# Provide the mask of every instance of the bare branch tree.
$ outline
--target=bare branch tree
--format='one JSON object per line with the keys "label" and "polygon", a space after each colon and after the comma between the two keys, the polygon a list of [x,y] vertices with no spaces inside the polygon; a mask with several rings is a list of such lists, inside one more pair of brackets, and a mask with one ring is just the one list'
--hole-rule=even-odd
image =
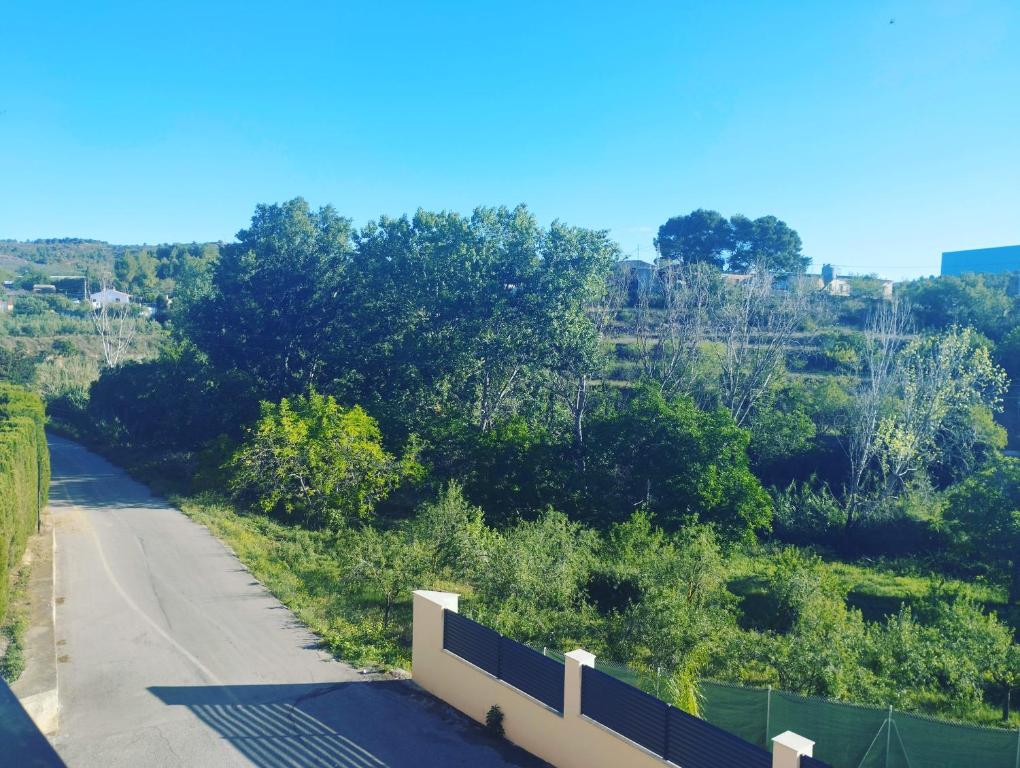
{"label": "bare branch tree", "polygon": [[[137,331],[137,317],[129,305],[121,305],[101,300],[92,301],[91,315],[96,332],[101,344],[106,367],[115,367],[123,361],[132,347]],[[107,290],[104,282],[102,291]]]}
{"label": "bare branch tree", "polygon": [[864,334],[864,346],[857,365],[856,381],[842,434],[842,441],[850,466],[849,481],[844,496],[845,530],[849,530],[875,506],[875,471],[881,449],[881,430],[883,411],[888,401],[898,391],[901,372],[898,366],[899,354],[904,344],[910,321],[908,308],[896,300],[882,303],[870,314]]}
{"label": "bare branch tree", "polygon": [[[638,293],[634,316],[633,332],[639,351],[643,375],[659,384],[667,396],[681,394],[690,395],[695,394],[702,343],[708,338],[721,293],[721,280],[717,270],[704,264],[677,264],[662,265],[647,279],[638,281]],[[655,312],[653,305],[661,300],[662,312]]]}
{"label": "bare branch tree", "polygon": [[723,404],[730,412],[738,426],[746,426],[752,417],[755,407],[783,369],[787,351],[812,305],[811,292],[793,279],[782,290],[778,290],[770,274],[756,271],[729,289],[718,313],[717,326],[725,349],[720,378],[720,387]]}
{"label": "bare branch tree", "polygon": [[593,382],[604,372],[605,358],[603,343],[611,325],[616,317],[626,292],[628,275],[615,270],[607,279],[602,290],[594,294],[584,307],[580,317],[575,318],[577,327],[555,335],[557,348],[553,354],[559,365],[553,372],[553,391],[569,410],[571,417],[575,452],[579,468],[583,469],[584,421],[590,404]]}

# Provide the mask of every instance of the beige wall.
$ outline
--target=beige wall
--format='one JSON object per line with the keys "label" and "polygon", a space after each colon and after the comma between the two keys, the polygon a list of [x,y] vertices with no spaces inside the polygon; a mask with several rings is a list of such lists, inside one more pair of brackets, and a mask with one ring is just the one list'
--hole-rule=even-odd
{"label": "beige wall", "polygon": [[[507,739],[559,768],[661,768],[671,763],[582,715],[580,711],[581,666],[594,666],[595,656],[583,650],[574,651],[566,655],[564,681],[564,711],[562,715],[517,689],[443,649],[443,609],[458,611],[457,594],[419,590],[413,594],[413,679],[426,690],[482,724],[491,705],[498,705],[504,714],[504,726]],[[775,740],[780,747],[773,756],[779,758],[783,767],[796,765],[800,754],[811,754],[810,742],[788,732]]]}

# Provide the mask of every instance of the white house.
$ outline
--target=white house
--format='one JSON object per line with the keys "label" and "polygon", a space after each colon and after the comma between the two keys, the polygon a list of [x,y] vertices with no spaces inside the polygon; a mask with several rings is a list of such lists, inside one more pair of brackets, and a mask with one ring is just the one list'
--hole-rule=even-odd
{"label": "white house", "polygon": [[90,294],[90,300],[93,307],[97,309],[112,304],[123,304],[125,305],[130,303],[130,295],[126,293],[110,288],[104,288],[103,290]]}

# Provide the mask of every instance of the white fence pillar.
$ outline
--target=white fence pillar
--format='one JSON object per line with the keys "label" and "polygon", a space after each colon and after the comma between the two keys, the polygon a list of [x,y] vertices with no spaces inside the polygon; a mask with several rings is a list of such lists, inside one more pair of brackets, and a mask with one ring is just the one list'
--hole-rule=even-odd
{"label": "white fence pillar", "polygon": [[444,608],[458,613],[459,601],[459,594],[426,590],[415,590],[413,596],[412,677],[423,687],[430,690],[436,676],[440,674],[434,662],[435,655],[443,649]]}
{"label": "white fence pillar", "polygon": [[580,717],[581,711],[582,666],[594,667],[595,655],[582,649],[578,649],[565,654],[564,659],[564,706],[563,711],[564,717]]}
{"label": "white fence pillar", "polygon": [[785,731],[772,739],[773,745],[773,757],[772,764],[773,768],[799,768],[801,756],[813,756],[813,750],[814,742],[803,737],[791,731]]}

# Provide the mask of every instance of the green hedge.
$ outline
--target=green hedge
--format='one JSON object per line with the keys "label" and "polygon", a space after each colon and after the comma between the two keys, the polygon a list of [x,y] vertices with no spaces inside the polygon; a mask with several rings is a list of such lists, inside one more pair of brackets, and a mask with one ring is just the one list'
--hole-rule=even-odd
{"label": "green hedge", "polygon": [[40,509],[47,502],[50,473],[49,454],[44,430],[45,413],[43,404],[39,397],[17,386],[0,383],[0,622],[6,614],[9,592],[9,581],[11,570],[18,565],[24,552],[28,538],[35,527]]}

